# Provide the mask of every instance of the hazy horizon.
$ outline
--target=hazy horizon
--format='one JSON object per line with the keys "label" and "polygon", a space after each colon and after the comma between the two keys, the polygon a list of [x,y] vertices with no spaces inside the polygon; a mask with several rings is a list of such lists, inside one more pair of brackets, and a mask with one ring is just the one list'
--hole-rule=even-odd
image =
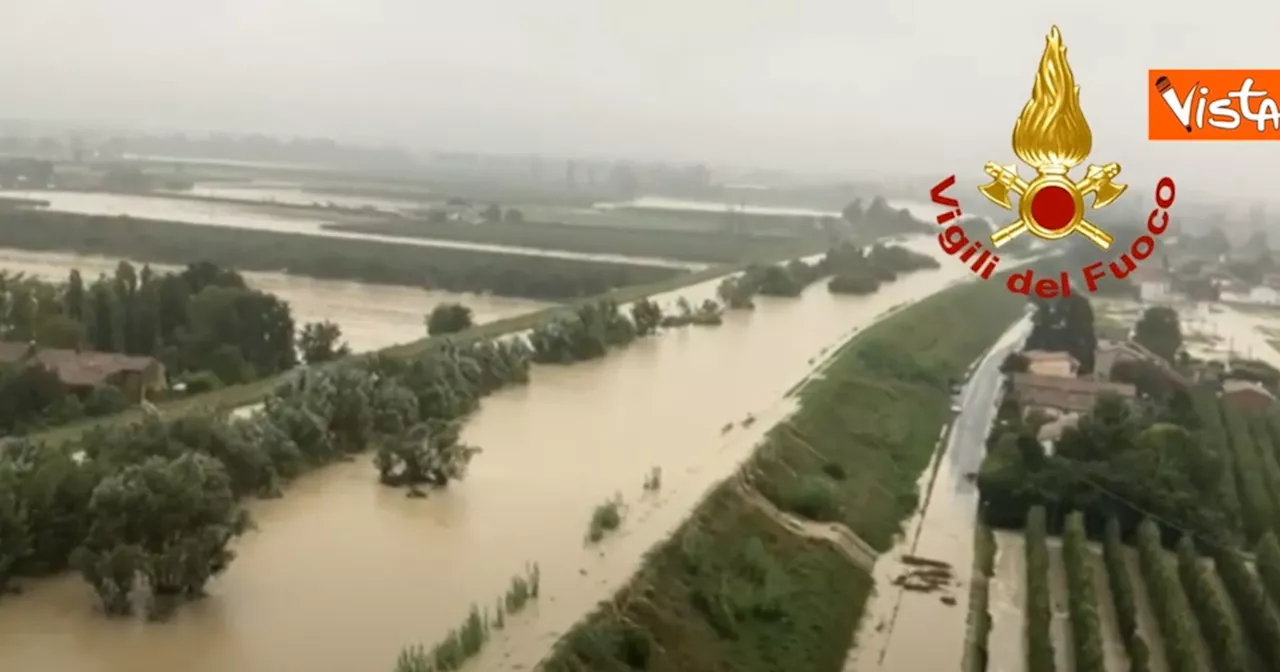
{"label": "hazy horizon", "polygon": [[1267,142],[1155,143],[1146,141],[1147,68],[1216,67],[1268,68],[1268,34],[1280,8],[1247,1],[1250,17],[1191,14],[1205,6],[1184,1],[1161,4],[1159,13],[1092,0],[1051,6],[989,1],[978,9],[922,0],[862,6],[835,0],[745,3],[705,0],[695,5],[664,0],[625,6],[582,0],[546,0],[538,4],[491,0],[454,4],[402,1],[305,3],[300,0],[233,0],[197,5],[186,0],[117,2],[47,0],[13,6],[0,33],[0,58],[20,66],[0,70],[8,117],[79,120],[134,127],[325,136],[347,141],[401,144],[420,150],[609,155],[754,166],[868,179],[951,174],[979,176],[985,160],[1013,161],[1009,138],[1014,119],[1026,99],[1049,26],[1060,25],[1094,136],[1093,161],[1120,161],[1124,180],[1142,185],[1171,174],[1182,188],[1227,197],[1270,198],[1272,189],[1263,172],[1280,150]]}

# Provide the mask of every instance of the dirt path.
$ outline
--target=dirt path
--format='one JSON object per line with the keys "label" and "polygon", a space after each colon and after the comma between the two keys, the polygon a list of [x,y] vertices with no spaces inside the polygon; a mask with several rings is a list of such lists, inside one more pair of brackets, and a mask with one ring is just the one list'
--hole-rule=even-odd
{"label": "dirt path", "polygon": [[1022,672],[1026,666],[1025,631],[1025,590],[1026,580],[1025,541],[1021,532],[994,531],[997,545],[995,569],[990,588],[990,610],[992,617],[992,627],[988,639],[988,672]]}
{"label": "dirt path", "polygon": [[1163,639],[1145,583],[1142,578],[1136,549],[1127,546],[1124,550],[1124,556],[1134,590],[1140,635],[1147,645],[1150,655],[1150,668],[1152,672],[1167,672],[1168,668]]}
{"label": "dirt path", "polygon": [[762,495],[750,482],[745,470],[740,470],[737,480],[738,488],[744,499],[783,527],[798,535],[827,542],[833,545],[853,563],[869,573],[873,571],[877,554],[867,543],[845,525],[838,523],[820,523],[801,519],[779,509],[767,498]]}
{"label": "dirt path", "polygon": [[1104,656],[1107,669],[1117,672],[1129,670],[1130,660],[1121,635],[1106,565],[1100,547],[1091,543],[1089,558],[1094,574],[1095,594],[1097,598]]}
{"label": "dirt path", "polygon": [[1065,671],[1074,670],[1074,652],[1068,602],[1069,593],[1062,553],[1061,539],[1048,539],[1049,569],[1049,578],[1053,611],[1053,619],[1051,625],[1051,635],[1055,651],[1055,662],[1057,670]]}

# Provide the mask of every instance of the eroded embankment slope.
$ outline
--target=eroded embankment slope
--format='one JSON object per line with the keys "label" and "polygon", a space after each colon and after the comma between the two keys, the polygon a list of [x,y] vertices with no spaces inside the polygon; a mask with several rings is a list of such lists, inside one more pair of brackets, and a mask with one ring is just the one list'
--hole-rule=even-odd
{"label": "eroded embankment slope", "polygon": [[[751,504],[752,495],[735,477],[715,488],[672,537],[657,546],[636,576],[620,592],[572,629],[540,666],[547,671],[676,670],[691,672],[731,669],[749,672],[784,669],[820,672],[841,670],[873,582],[861,563],[851,561],[849,548],[799,533],[768,508]],[[972,283],[951,288],[872,327],[839,352],[825,374],[800,390],[801,408],[768,436],[749,463],[752,485],[787,517],[842,525],[876,551],[883,552],[917,504],[916,482],[937,443],[937,430],[948,418],[951,383],[1022,313],[1023,303],[997,283]]]}

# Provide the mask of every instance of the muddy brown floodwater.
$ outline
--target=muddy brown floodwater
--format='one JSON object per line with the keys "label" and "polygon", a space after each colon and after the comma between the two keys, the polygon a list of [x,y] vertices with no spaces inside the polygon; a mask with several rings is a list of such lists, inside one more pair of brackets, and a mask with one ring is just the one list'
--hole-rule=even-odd
{"label": "muddy brown floodwater", "polygon": [[[404,286],[375,285],[308,278],[277,273],[243,272],[243,276],[251,287],[275,294],[288,302],[299,327],[308,322],[330,320],[341,326],[345,341],[357,352],[370,351],[426,337],[424,318],[439,303],[460,302],[472,308],[477,324],[540,310],[550,304],[534,301],[482,295],[451,293]],[[0,248],[0,270],[63,283],[72,269],[79,270],[87,283],[102,273],[112,274],[120,260],[102,257],[28,251]],[[156,271],[174,271],[178,267],[150,264]],[[142,262],[131,262],[140,270]]]}
{"label": "muddy brown floodwater", "polygon": [[[91,590],[73,575],[28,584],[26,593],[0,601],[0,669],[93,672],[279,672],[286,669],[313,672],[388,671],[404,644],[434,642],[462,620],[473,601],[489,605],[527,561],[541,564],[543,598],[511,620],[469,670],[531,670],[556,638],[633,574],[644,551],[671,533],[711,485],[729,475],[770,425],[790,410],[784,394],[845,339],[900,304],[926,296],[970,274],[963,266],[944,260],[942,269],[908,275],[869,297],[835,296],[818,282],[798,299],[760,299],[756,311],[729,313],[721,328],[676,330],[637,343],[597,361],[566,367],[535,367],[529,386],[507,389],[488,398],[467,425],[463,440],[484,448],[465,480],[424,500],[408,500],[398,491],[379,487],[369,458],[320,470],[290,487],[283,499],[250,505],[260,527],[238,543],[239,557],[226,574],[210,586],[210,598],[182,609],[173,621],[161,625],[106,619],[95,613]],[[593,507],[618,492],[629,503],[622,531],[589,549],[582,542]],[[642,497],[644,475],[655,465],[663,470],[661,491]],[[710,296],[715,281],[676,294]],[[751,413],[758,421],[722,434],[724,424],[744,420]],[[926,239],[912,247],[936,252],[936,242]]]}
{"label": "muddy brown floodwater", "polygon": [[1055,654],[1056,668],[1062,670],[1075,670],[1073,636],[1068,600],[1070,596],[1067,581],[1061,542],[1061,538],[1050,538],[1047,542],[1049,562],[1049,577],[1052,611],[1052,619],[1050,632]]}
{"label": "muddy brown floodwater", "polygon": [[622,263],[631,263],[682,269],[701,269],[706,265],[674,260],[629,256],[618,254],[598,254],[517,246],[405,237],[325,229],[324,225],[340,218],[321,211],[313,213],[284,212],[265,204],[257,206],[155,196],[54,190],[50,191],[0,191],[0,196],[47,201],[47,210],[92,215],[125,216],[213,227],[262,230],[352,240],[367,240],[413,246],[483,251],[496,253]]}
{"label": "muddy brown floodwater", "polygon": [[997,545],[995,569],[990,586],[989,610],[992,618],[992,625],[988,640],[989,661],[988,667],[991,672],[1019,672],[1025,669],[1027,657],[1025,639],[1026,575],[1026,550],[1025,539],[1021,532],[998,530],[994,532]]}

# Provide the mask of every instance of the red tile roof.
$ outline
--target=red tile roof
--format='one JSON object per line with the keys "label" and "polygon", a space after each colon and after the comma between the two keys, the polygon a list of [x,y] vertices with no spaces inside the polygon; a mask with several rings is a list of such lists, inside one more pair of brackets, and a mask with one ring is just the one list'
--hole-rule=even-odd
{"label": "red tile roof", "polygon": [[30,355],[32,348],[31,344],[18,342],[0,342],[0,363],[16,364],[21,362],[38,363],[55,372],[64,384],[71,386],[92,386],[104,383],[110,376],[124,372],[142,372],[156,362],[154,358],[96,351],[82,351],[36,347],[34,355]]}

